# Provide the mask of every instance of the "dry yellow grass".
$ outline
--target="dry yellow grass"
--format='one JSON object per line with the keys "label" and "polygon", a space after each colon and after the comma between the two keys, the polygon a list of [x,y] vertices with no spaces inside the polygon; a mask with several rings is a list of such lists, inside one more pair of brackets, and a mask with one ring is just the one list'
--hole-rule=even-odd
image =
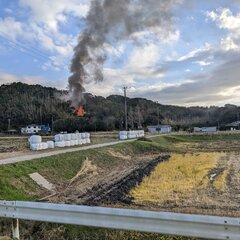
{"label": "dry yellow grass", "polygon": [[[163,203],[166,201],[173,201],[178,202],[179,198],[184,198],[184,196],[188,196],[188,192],[194,189],[207,187],[209,183],[209,179],[208,175],[209,171],[217,166],[218,159],[223,155],[220,153],[195,153],[193,154],[183,154],[185,155],[176,154],[172,155],[169,161],[164,162],[159,164],[151,174],[151,175],[145,178],[140,185],[139,185],[130,192],[130,194],[134,199],[135,202],[142,203],[146,202],[159,203]],[[220,189],[222,186],[222,182],[220,178],[217,184]]]}
{"label": "dry yellow grass", "polygon": [[226,188],[226,178],[228,174],[228,172],[229,171],[225,170],[218,176],[216,176],[218,177],[214,180],[213,185],[218,191],[224,191]]}

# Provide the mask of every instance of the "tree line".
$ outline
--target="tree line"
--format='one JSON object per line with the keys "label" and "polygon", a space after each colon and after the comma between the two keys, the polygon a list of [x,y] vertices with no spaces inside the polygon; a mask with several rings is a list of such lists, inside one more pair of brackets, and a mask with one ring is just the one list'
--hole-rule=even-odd
{"label": "tree line", "polygon": [[[5,131],[9,127],[8,123],[10,118],[11,128],[19,130],[20,128],[30,124],[49,124],[51,127],[53,122],[54,131],[65,131],[72,132],[76,130],[83,131],[96,131],[119,130],[124,129],[124,97],[119,95],[112,95],[106,98],[99,96],[95,96],[89,93],[85,94],[83,105],[85,113],[84,117],[76,117],[75,109],[71,106],[71,102],[66,100],[67,92],[58,90],[56,88],[44,87],[40,85],[27,85],[19,82],[0,86],[0,131]],[[217,126],[224,127],[225,124],[238,120],[240,111],[240,107],[228,104],[222,107],[211,106],[209,107],[185,107],[168,105],[164,105],[142,98],[127,98],[128,116],[128,127],[131,129],[138,129],[149,125],[164,124],[171,124],[176,130],[181,129],[187,129],[196,126]]]}

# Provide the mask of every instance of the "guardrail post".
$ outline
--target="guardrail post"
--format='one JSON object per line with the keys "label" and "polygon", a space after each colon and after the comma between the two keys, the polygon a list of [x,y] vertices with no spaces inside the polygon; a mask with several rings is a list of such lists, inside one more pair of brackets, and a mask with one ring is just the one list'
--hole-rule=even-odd
{"label": "guardrail post", "polygon": [[19,228],[19,220],[17,219],[12,219],[12,235],[13,239],[18,239],[19,240],[20,239]]}

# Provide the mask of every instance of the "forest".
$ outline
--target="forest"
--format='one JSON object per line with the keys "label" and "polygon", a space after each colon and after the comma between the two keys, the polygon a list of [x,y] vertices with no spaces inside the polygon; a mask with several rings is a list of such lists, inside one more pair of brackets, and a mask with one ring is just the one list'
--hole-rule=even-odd
{"label": "forest", "polygon": [[[19,82],[0,86],[0,131],[6,131],[9,127],[9,118],[11,125],[11,129],[19,130],[29,124],[44,124],[52,126],[56,132],[61,131],[66,131],[70,132],[78,130],[81,131],[101,131],[120,130],[124,128],[124,97],[119,95],[112,95],[106,97],[92,95],[91,93],[85,93],[82,103],[85,114],[81,117],[76,116],[76,110],[67,99],[67,91],[57,90],[56,88],[44,87],[40,85],[30,85]],[[142,98],[127,98],[128,118],[128,125],[129,129],[144,128],[149,125],[162,124],[170,124],[177,130],[181,129],[186,130],[190,129],[194,126],[219,126],[224,129],[225,124],[238,120],[240,111],[240,107],[230,104],[220,107],[215,106],[203,107],[198,106],[190,107],[164,105]]]}

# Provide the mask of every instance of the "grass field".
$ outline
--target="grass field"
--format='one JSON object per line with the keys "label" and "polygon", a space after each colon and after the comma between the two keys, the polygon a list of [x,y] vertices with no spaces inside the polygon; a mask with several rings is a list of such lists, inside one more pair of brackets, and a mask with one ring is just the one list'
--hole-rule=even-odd
{"label": "grass field", "polygon": [[[0,166],[0,199],[35,199],[42,194],[41,190],[28,176],[29,173],[38,172],[44,176],[52,182],[57,184],[65,182],[72,178],[81,168],[83,160],[87,158],[91,159],[97,166],[102,167],[107,166],[110,168],[118,160],[123,156],[132,156],[166,151],[187,153],[189,150],[194,151],[205,151],[204,147],[199,149],[203,144],[213,148],[209,150],[215,151],[224,142],[226,147],[221,147],[221,150],[231,150],[228,145],[236,147],[234,144],[236,140],[238,147],[239,145],[240,134],[233,134],[231,135],[222,135],[221,138],[217,135],[210,136],[210,135],[183,136],[177,135],[155,137],[150,140],[152,141],[137,141],[130,143],[124,143],[109,147],[78,152],[62,154],[45,158],[4,166]],[[111,141],[112,137],[107,140]],[[200,145],[193,145],[196,143]]]}
{"label": "grass field", "polygon": [[[237,153],[231,152],[238,150],[240,145],[240,134],[224,134],[220,135],[166,135],[155,137],[148,141],[139,141],[124,143],[109,147],[64,154],[10,165],[0,166],[0,199],[13,200],[34,200],[47,195],[46,190],[42,189],[31,180],[28,174],[38,172],[57,187],[67,186],[71,180],[79,173],[86,159],[90,160],[92,165],[98,169],[99,173],[113,172],[117,165],[123,168],[129,164],[137,158],[142,158],[147,155],[155,156],[166,153],[172,155],[170,160],[159,164],[149,177],[145,178],[141,184],[131,191],[135,203],[139,208],[165,210],[169,211],[226,215],[234,216],[239,214],[240,170],[240,161]],[[89,239],[136,240],[140,239],[153,240],[178,240],[193,239],[154,234],[82,227],[75,226],[24,222],[26,232],[22,234],[22,239]],[[5,220],[0,222],[0,229],[5,229],[4,233],[9,234],[11,230],[6,227]],[[103,141],[113,141],[114,137],[110,136]],[[94,143],[99,143],[104,140],[100,138]],[[36,234],[29,237],[28,232]],[[93,175],[93,179],[97,179],[98,175]],[[137,206],[128,206],[134,208]]]}
{"label": "grass field", "polygon": [[45,177],[51,182],[57,185],[65,183],[67,184],[70,179],[76,175],[81,168],[83,161],[87,158],[91,160],[98,168],[110,168],[125,155],[134,156],[138,154],[151,153],[159,153],[162,149],[161,145],[154,142],[135,141],[137,142],[124,143],[109,147],[87,150],[78,152],[68,153],[58,155],[15,164],[0,166],[0,199],[10,200],[14,199],[19,200],[29,199],[33,200],[38,198],[44,193],[30,178],[28,174],[35,172],[39,173]]}
{"label": "grass field", "polygon": [[[29,178],[28,174],[34,172],[38,172],[48,179],[51,182],[55,184],[68,183],[78,172],[81,169],[83,162],[86,158],[90,159],[92,163],[101,169],[108,168],[110,172],[118,162],[124,165],[124,161],[129,158],[131,161],[131,157],[142,156],[145,154],[158,154],[163,151],[162,140],[161,137],[159,141],[138,141],[127,143],[123,143],[115,146],[78,152],[62,154],[60,155],[10,165],[0,166],[0,199],[13,200],[35,200],[44,194],[44,190],[39,187]],[[106,240],[110,239],[115,240],[133,240],[138,239],[155,240],[180,240],[191,239],[181,237],[167,236],[159,234],[154,234],[104,229],[83,227],[66,225],[47,224],[24,222],[24,227],[22,227],[22,239],[70,239],[93,239]],[[6,220],[0,220],[0,227],[2,223],[2,234],[9,235],[11,230],[6,224]],[[29,232],[34,235],[28,236]]]}

